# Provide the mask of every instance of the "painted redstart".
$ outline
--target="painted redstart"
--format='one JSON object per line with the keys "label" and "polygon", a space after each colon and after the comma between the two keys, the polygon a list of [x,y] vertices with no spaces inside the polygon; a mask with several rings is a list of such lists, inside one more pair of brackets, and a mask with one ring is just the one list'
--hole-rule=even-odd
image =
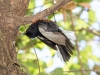
{"label": "painted redstart", "polygon": [[75,32],[69,31],[63,31],[60,29],[59,28],[56,24],[55,22],[48,20],[40,19],[42,20],[37,20],[29,26],[30,27],[26,30],[25,35],[26,35],[30,38],[34,38],[37,37],[38,38],[47,45],[55,50],[57,50],[57,56],[61,58],[59,59],[66,61],[64,62],[68,61],[71,56],[71,54],[73,54],[72,50],[74,49],[73,43],[75,43],[74,40],[76,39],[74,33]]}

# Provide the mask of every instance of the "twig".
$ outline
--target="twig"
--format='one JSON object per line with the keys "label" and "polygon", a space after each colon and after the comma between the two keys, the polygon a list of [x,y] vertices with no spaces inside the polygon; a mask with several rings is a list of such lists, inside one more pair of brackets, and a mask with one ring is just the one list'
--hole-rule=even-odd
{"label": "twig", "polygon": [[[33,47],[37,60],[39,71],[39,75],[40,75],[41,71],[40,73],[40,66],[38,56],[34,47]],[[34,46],[31,39],[30,39],[32,46]]]}
{"label": "twig", "polygon": [[79,29],[79,31],[84,30],[93,34],[100,37],[100,34],[96,34],[98,33],[93,32],[93,30],[88,29],[84,28],[80,28],[82,29]]}
{"label": "twig", "polygon": [[84,75],[84,72],[82,70],[83,70],[82,61],[81,61],[79,49],[78,44],[78,39],[76,35],[76,31],[74,27],[74,22],[71,10],[69,13],[70,13],[70,19],[71,17],[73,31],[75,32],[76,40],[76,47],[78,55],[78,59],[80,64],[81,69],[80,72],[81,70],[82,75]]}
{"label": "twig", "polygon": [[72,70],[70,71],[63,71],[66,72],[75,72],[86,71],[91,71],[96,72],[100,72],[100,70]]}
{"label": "twig", "polygon": [[[25,50],[30,48],[32,46],[29,44],[24,47],[20,49],[22,50]],[[33,42],[34,46],[36,43],[40,43],[41,41],[37,42]]]}
{"label": "twig", "polygon": [[[40,70],[40,66],[38,56],[34,47],[34,43],[33,45],[32,41],[30,37],[31,46],[32,45],[36,56],[38,65],[39,71],[39,75],[41,75],[40,72],[41,74]],[[24,24],[25,29],[26,31],[26,26]]]}

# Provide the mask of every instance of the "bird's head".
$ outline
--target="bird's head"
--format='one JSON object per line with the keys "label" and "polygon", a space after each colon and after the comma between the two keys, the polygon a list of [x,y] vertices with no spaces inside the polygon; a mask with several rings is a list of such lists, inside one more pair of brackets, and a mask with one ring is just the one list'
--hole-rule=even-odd
{"label": "bird's head", "polygon": [[[37,20],[30,25],[29,28],[26,30],[25,35],[27,35],[29,38],[34,38],[37,37],[41,32],[39,31],[39,29],[38,29],[39,27],[45,30],[48,30],[51,26],[50,27],[48,23],[50,22],[48,20]],[[49,26],[49,27],[48,26]],[[48,29],[47,28],[48,28]]]}
{"label": "bird's head", "polygon": [[30,38],[34,38],[38,36],[39,32],[38,28],[38,24],[34,23],[33,24],[32,23],[26,31],[25,34],[26,35]]}

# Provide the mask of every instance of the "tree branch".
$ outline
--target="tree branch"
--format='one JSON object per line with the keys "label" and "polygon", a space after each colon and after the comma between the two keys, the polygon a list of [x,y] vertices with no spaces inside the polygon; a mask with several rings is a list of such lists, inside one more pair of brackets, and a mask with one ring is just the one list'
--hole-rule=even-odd
{"label": "tree branch", "polygon": [[72,0],[61,0],[55,4],[51,7],[47,9],[43,10],[45,11],[40,12],[35,15],[26,17],[24,17],[22,23],[26,24],[31,23],[34,21],[34,20],[43,18],[51,14],[62,6],[66,4]]}
{"label": "tree branch", "polygon": [[100,34],[97,34],[100,32],[96,33],[92,31],[94,30],[87,29],[85,28],[82,28],[78,30],[80,31],[84,30],[93,34],[100,37]]}
{"label": "tree branch", "polygon": [[96,72],[100,72],[100,70],[73,70],[69,71],[63,71],[66,72],[78,72],[82,71],[89,72],[91,71]]}

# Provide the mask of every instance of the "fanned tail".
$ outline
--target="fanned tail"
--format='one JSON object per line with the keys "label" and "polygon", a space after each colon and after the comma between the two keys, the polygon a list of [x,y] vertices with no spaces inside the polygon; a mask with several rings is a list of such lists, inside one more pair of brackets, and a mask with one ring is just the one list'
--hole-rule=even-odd
{"label": "fanned tail", "polygon": [[75,44],[74,40],[76,40],[76,38],[74,34],[74,32],[70,31],[61,31],[64,36],[65,34],[66,38],[66,46],[56,44],[58,45],[56,45],[57,49],[57,53],[58,57],[60,57],[61,60],[65,61],[65,62],[69,60],[71,56],[71,54],[73,54],[72,50],[74,50],[74,48],[73,44]]}

